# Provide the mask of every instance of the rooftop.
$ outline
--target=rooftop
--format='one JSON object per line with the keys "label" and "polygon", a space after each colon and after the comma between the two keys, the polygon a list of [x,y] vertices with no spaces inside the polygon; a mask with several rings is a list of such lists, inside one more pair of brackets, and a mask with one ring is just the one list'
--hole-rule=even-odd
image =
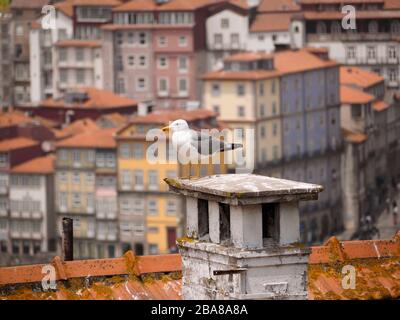
{"label": "rooftop", "polygon": [[342,128],[342,132],[345,140],[348,142],[358,144],[365,142],[368,138],[368,136],[362,133],[354,132],[344,128]]}
{"label": "rooftop", "polygon": [[270,59],[274,56],[271,54],[262,53],[254,52],[242,52],[244,53],[239,53],[231,55],[224,59],[224,61],[237,61],[241,62],[256,61],[261,60]]}
{"label": "rooftop", "polygon": [[116,142],[114,136],[116,129],[112,128],[110,129],[102,129],[86,130],[69,138],[64,139],[56,143],[56,148],[97,148],[112,149],[116,148]]}
{"label": "rooftop", "polygon": [[369,103],[375,100],[375,98],[373,95],[366,93],[361,90],[344,85],[340,85],[340,100],[342,104],[364,104]]}
{"label": "rooftop", "polygon": [[42,101],[40,104],[41,107],[70,108],[80,108],[84,109],[88,108],[95,109],[108,109],[126,107],[133,107],[137,105],[136,101],[132,99],[118,95],[110,91],[108,91],[90,87],[87,88],[79,89],[75,91],[87,95],[87,99],[81,102],[74,102],[70,103],[65,100],[65,95],[63,98],[57,99],[50,98]]}
{"label": "rooftop", "polygon": [[37,0],[33,1],[29,0],[12,0],[10,7],[10,8],[15,9],[40,9],[44,6],[48,4],[49,4],[50,1],[48,0]]}
{"label": "rooftop", "polygon": [[69,17],[72,17],[73,15],[73,0],[68,0],[60,2],[54,4],[55,8],[64,14]]}
{"label": "rooftop", "polygon": [[202,7],[216,2],[213,0],[189,0],[191,1],[183,0],[171,0],[164,3],[158,4],[153,0],[132,0],[113,9],[113,11],[119,12],[124,11],[188,11],[195,10]]}
{"label": "rooftop", "polygon": [[87,119],[83,119],[77,120],[73,122],[69,125],[60,130],[54,129],[56,139],[62,139],[70,137],[76,134],[83,133],[87,131],[91,131],[99,129],[99,128],[95,121],[92,120],[88,118]]}
{"label": "rooftop", "polygon": [[[57,282],[57,290],[44,292],[38,284],[43,279],[42,269],[44,265],[34,265],[0,268],[0,299],[64,300],[69,299],[114,299],[118,300],[149,299],[161,299],[176,300],[182,298],[181,261],[180,255],[176,254],[155,256],[136,256],[129,250],[122,258],[84,260],[64,262],[59,257],[55,257],[51,263],[56,270],[56,279],[64,282]],[[311,248],[308,270],[308,287],[309,299],[317,300],[330,299],[400,299],[400,231],[390,240],[344,241],[340,242],[334,237],[330,238],[324,245]],[[356,289],[344,289],[341,284],[343,276],[342,268],[347,265],[354,266],[356,273]]]}
{"label": "rooftop", "polygon": [[380,112],[386,110],[390,105],[384,101],[380,100],[376,100],[378,101],[373,102],[373,107],[375,111]]}
{"label": "rooftop", "polygon": [[230,202],[235,202],[239,203],[251,201],[253,203],[285,201],[296,199],[318,199],[318,193],[323,191],[323,187],[318,185],[281,179],[259,175],[249,174],[224,174],[208,176],[193,180],[174,178],[166,178],[165,180],[172,190],[179,193],[196,193],[196,197],[212,197],[225,198]]}
{"label": "rooftop", "polygon": [[2,141],[0,141],[0,152],[5,152],[14,150],[24,148],[30,147],[38,145],[38,142],[28,138],[23,137],[19,137],[17,138],[9,139]]}
{"label": "rooftop", "polygon": [[86,40],[72,39],[68,39],[66,40],[62,40],[58,41],[55,45],[59,47],[101,47],[101,41],[91,40]]}
{"label": "rooftop", "polygon": [[57,126],[57,125],[58,124],[53,121],[43,118],[39,116],[28,116],[24,113],[20,111],[16,110],[12,110],[8,111],[0,111],[0,128],[2,127],[6,127],[18,125],[21,125],[29,123],[37,123],[50,128]]}
{"label": "rooftop", "polygon": [[250,28],[250,32],[256,33],[259,32],[265,32],[284,31],[288,31],[290,26],[291,21],[292,13],[260,13],[256,15],[256,16]]}
{"label": "rooftop", "polygon": [[54,161],[55,157],[52,155],[46,155],[48,156],[38,157],[33,159],[16,166],[11,170],[11,173],[43,174],[46,174],[53,173],[54,169]]}
{"label": "rooftop", "polygon": [[297,4],[295,0],[262,0],[259,6],[258,7],[258,12],[276,12],[299,11],[300,9],[299,5]]}
{"label": "rooftop", "polygon": [[122,2],[118,0],[71,0],[74,6],[116,6],[121,4]]}
{"label": "rooftop", "polygon": [[356,67],[342,66],[340,69],[340,84],[353,85],[357,86],[361,88],[367,88],[384,81],[383,77],[375,73]]}

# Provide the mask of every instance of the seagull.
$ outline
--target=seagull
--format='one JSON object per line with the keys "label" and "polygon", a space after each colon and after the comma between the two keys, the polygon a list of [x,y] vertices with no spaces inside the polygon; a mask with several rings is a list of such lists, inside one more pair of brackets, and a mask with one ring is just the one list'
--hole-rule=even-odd
{"label": "seagull", "polygon": [[191,129],[186,121],[182,119],[174,120],[169,126],[162,128],[162,131],[166,133],[171,133],[172,146],[177,150],[179,156],[187,159],[189,154],[189,178],[190,180],[191,168],[191,160],[195,159],[196,164],[200,163],[199,159],[203,157],[209,157],[218,152],[223,152],[232,150],[242,148],[243,144],[228,143],[216,138],[209,134]]}

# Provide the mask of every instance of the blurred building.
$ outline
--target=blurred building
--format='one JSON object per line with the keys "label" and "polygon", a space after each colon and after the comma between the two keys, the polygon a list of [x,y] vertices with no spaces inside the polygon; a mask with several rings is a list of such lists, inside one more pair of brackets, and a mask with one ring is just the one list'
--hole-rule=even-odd
{"label": "blurred building", "polygon": [[340,205],[340,157],[341,151],[339,73],[339,65],[334,61],[328,59],[326,50],[303,49],[295,51],[284,51],[269,55],[252,53],[234,55],[225,59],[224,70],[210,72],[204,75],[204,106],[220,113],[219,119],[233,128],[245,130],[250,128],[255,130],[255,146],[256,171],[264,174],[302,181],[317,183],[325,186],[326,191],[322,193],[318,202],[312,202],[301,206],[301,224],[303,241],[310,242],[321,241],[326,236],[342,228]]}

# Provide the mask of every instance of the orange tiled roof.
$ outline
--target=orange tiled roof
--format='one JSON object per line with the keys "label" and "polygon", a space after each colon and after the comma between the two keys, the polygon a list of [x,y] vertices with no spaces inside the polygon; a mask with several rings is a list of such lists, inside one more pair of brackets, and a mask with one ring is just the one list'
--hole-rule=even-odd
{"label": "orange tiled roof", "polygon": [[48,0],[34,0],[36,1],[28,0],[12,0],[10,7],[10,8],[15,9],[40,9],[44,6],[48,4],[49,4],[50,1]]}
{"label": "orange tiled roof", "polygon": [[80,89],[76,91],[87,93],[89,99],[81,103],[75,103],[71,104],[67,103],[62,99],[58,99],[50,98],[42,101],[40,105],[43,107],[52,107],[75,108],[80,108],[87,109],[85,108],[102,109],[116,108],[123,107],[136,106],[137,102],[132,99],[118,95],[110,91],[103,90],[95,88],[90,87],[88,88]]}
{"label": "orange tiled roof", "polygon": [[380,100],[373,102],[373,107],[375,111],[380,112],[386,110],[388,107],[389,109],[389,104],[384,101]]}
{"label": "orange tiled roof", "polygon": [[340,88],[340,99],[342,104],[365,104],[373,101],[375,98],[374,96],[357,89],[349,87],[350,86],[341,85]]}
{"label": "orange tiled roof", "polygon": [[189,0],[191,1],[183,0],[171,0],[161,4],[157,5],[154,0],[132,0],[113,9],[113,11],[119,12],[124,11],[189,11],[197,9],[207,5],[215,3],[215,0]]}
{"label": "orange tiled roof", "polygon": [[385,3],[384,8],[387,9],[400,9],[400,1],[398,0],[385,0]]}
{"label": "orange tiled roof", "polygon": [[272,54],[275,70],[264,70],[242,71],[226,71],[222,70],[209,72],[202,76],[202,80],[257,80],[282,75],[316,69],[334,67],[339,65],[335,60],[326,60],[319,58],[316,54],[312,53],[308,48],[298,50],[290,50],[279,52]]}
{"label": "orange tiled roof", "polygon": [[84,132],[62,140],[56,143],[57,148],[63,147],[86,148],[116,148],[116,142],[114,138],[115,128],[105,129],[87,130]]}
{"label": "orange tiled roof", "polygon": [[202,108],[194,110],[188,111],[183,109],[179,109],[165,110],[164,109],[156,110],[144,116],[138,116],[133,118],[130,122],[131,125],[133,123],[138,124],[158,124],[162,125],[167,124],[171,121],[178,119],[183,119],[189,122],[199,120],[205,119],[218,116],[215,112],[205,109]]}
{"label": "orange tiled roof", "polygon": [[72,17],[73,15],[73,0],[68,0],[54,4],[55,8],[64,14],[69,17]]}
{"label": "orange tiled roof", "polygon": [[57,42],[55,45],[59,47],[101,47],[101,43],[100,41],[92,40],[88,40],[72,39],[68,39],[66,40],[62,40]]}
{"label": "orange tiled roof", "polygon": [[0,112],[0,127],[6,127],[21,124],[28,123],[33,121],[33,119],[21,112],[19,111],[13,110],[11,111],[6,111]]}
{"label": "orange tiled roof", "polygon": [[76,6],[116,6],[121,4],[122,2],[118,0],[72,0],[73,5]]}
{"label": "orange tiled roof", "polygon": [[[135,257],[132,252],[127,252],[122,258],[85,260],[64,262],[58,257],[53,259],[52,264],[56,270],[56,280],[64,280],[63,283],[57,283],[57,290],[52,292],[34,291],[28,286],[43,280],[42,270],[44,265],[21,266],[0,268],[0,287],[13,285],[13,290],[4,290],[0,299],[147,299],[181,299],[181,289],[182,283],[180,278],[182,268],[180,255],[146,256]],[[308,285],[309,299],[371,299],[400,298],[400,232],[391,240],[347,241],[339,242],[334,236],[322,246],[312,247],[309,260],[308,277]],[[356,289],[343,289],[341,283],[343,277],[342,267],[346,265],[354,266],[356,271]],[[70,278],[74,278],[74,286],[64,285]],[[94,281],[84,281],[90,276]],[[21,288],[14,285],[25,284]]]}
{"label": "orange tiled roof", "polygon": [[[342,4],[343,2],[343,0],[300,0],[299,3],[302,4]],[[346,3],[350,4],[361,3],[384,3],[385,0],[346,0]]]}
{"label": "orange tiled roof", "polygon": [[375,73],[356,67],[342,66],[340,69],[340,83],[348,85],[355,85],[362,88],[367,88],[376,84],[384,81],[383,77]]}
{"label": "orange tiled roof", "polygon": [[364,142],[367,140],[368,136],[362,133],[354,132],[344,128],[342,128],[342,132],[345,140],[351,143],[354,143],[359,144]]}
{"label": "orange tiled roof", "polygon": [[[354,299],[370,300],[375,299],[400,299],[400,231],[396,236],[391,240],[380,240],[346,241],[340,242],[334,237],[330,238],[323,246],[313,247],[309,262],[308,274],[309,278],[308,285],[309,298],[318,300],[333,299],[341,300]],[[354,289],[343,289],[342,282],[343,277],[342,270],[344,266],[351,266],[355,268],[355,275],[356,277]]]}
{"label": "orange tiled roof", "polygon": [[53,173],[54,169],[54,159],[55,159],[54,155],[46,155],[48,156],[38,157],[33,159],[16,166],[11,170],[11,173],[27,173],[46,174]]}
{"label": "orange tiled roof", "polygon": [[295,0],[263,0],[258,7],[258,12],[272,12],[293,11],[299,11],[300,9],[299,5],[297,4]]}
{"label": "orange tiled roof", "polygon": [[5,152],[18,149],[25,148],[33,146],[38,145],[38,142],[28,138],[23,137],[19,137],[17,138],[9,139],[1,141],[0,142],[0,152]]}
{"label": "orange tiled roof", "polygon": [[90,131],[99,129],[99,128],[96,123],[92,120],[88,118],[84,119],[82,119],[74,121],[74,122],[60,130],[53,129],[54,132],[57,139],[61,139],[69,137],[78,134],[82,133],[86,131]]}
{"label": "orange tiled roof", "polygon": [[290,13],[261,13],[257,14],[250,28],[250,32],[256,33],[257,32],[263,32],[284,31],[288,31],[290,26],[292,14]]}

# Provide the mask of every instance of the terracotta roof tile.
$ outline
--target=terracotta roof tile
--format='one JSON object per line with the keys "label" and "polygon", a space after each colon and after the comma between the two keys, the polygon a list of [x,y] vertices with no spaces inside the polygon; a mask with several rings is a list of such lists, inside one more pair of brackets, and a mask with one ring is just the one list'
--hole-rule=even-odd
{"label": "terracotta roof tile", "polygon": [[368,136],[362,133],[355,132],[342,128],[342,132],[345,140],[351,143],[354,143],[359,144],[364,142],[367,140]]}
{"label": "terracotta roof tile", "polygon": [[122,2],[118,0],[71,0],[74,6],[117,6],[121,4]]}
{"label": "terracotta roof tile", "polygon": [[54,171],[54,161],[55,157],[52,155],[48,155],[46,156],[35,158],[33,159],[23,163],[12,168],[11,173],[27,173],[46,174],[53,173]]}
{"label": "terracotta roof tile", "polygon": [[117,129],[111,128],[113,129],[107,129],[85,130],[83,133],[77,134],[69,138],[64,139],[56,143],[57,148],[65,147],[84,148],[116,148],[116,142],[114,138],[114,134]]}
{"label": "terracotta roof tile", "polygon": [[289,31],[291,21],[292,13],[261,13],[257,14],[250,28],[250,32],[256,33],[259,32]]}
{"label": "terracotta roof tile", "polygon": [[374,85],[384,81],[383,77],[377,74],[360,68],[347,66],[341,66],[340,69],[340,84],[353,85],[357,86],[361,88],[367,88]]}
{"label": "terracotta roof tile", "polygon": [[15,9],[40,9],[44,6],[48,4],[49,4],[50,1],[48,0],[34,0],[36,1],[28,0],[12,0],[10,7],[10,8]]}
{"label": "terracotta roof tile", "polygon": [[[343,0],[300,0],[299,3],[302,4],[342,4],[343,2]],[[346,4],[367,3],[383,3],[386,1],[384,0],[346,0]]]}
{"label": "terracotta roof tile", "polygon": [[[316,247],[312,247],[312,252],[310,256],[308,271],[309,275],[308,290],[310,299],[400,299],[400,232],[391,240],[344,241],[340,243],[336,238],[332,237],[322,246]],[[344,289],[342,285],[343,274],[342,273],[342,268],[347,265],[354,266],[356,274],[356,282],[355,289]]]}
{"label": "terracotta roof tile", "polygon": [[400,1],[398,0],[385,0],[385,6],[384,4],[385,9],[400,9]]}
{"label": "terracotta roof tile", "polygon": [[204,6],[215,3],[215,0],[189,0],[191,1],[183,0],[171,0],[161,4],[157,5],[154,0],[132,0],[113,9],[113,11],[119,12],[124,11],[186,11],[190,11],[195,10]]}
{"label": "terracotta roof tile", "polygon": [[73,0],[68,0],[66,1],[65,1],[54,4],[55,8],[64,14],[69,17],[72,17],[73,15]]}
{"label": "terracotta roof tile", "polygon": [[375,111],[380,112],[386,110],[390,105],[384,101],[380,100],[373,102],[373,107]]}
{"label": "terracotta roof tile", "polygon": [[6,111],[0,112],[0,127],[7,127],[26,123],[33,122],[33,119],[23,113],[19,111],[14,110],[12,111]]}
{"label": "terracotta roof tile", "polygon": [[273,12],[292,11],[299,11],[300,9],[299,5],[297,4],[295,0],[262,0],[262,1],[258,7],[258,11],[261,12]]}
{"label": "terracotta roof tile", "polygon": [[57,139],[62,139],[70,137],[77,134],[83,133],[87,131],[90,131],[99,129],[99,128],[96,123],[92,120],[88,118],[87,119],[83,119],[77,120],[73,122],[69,125],[60,130],[53,129],[54,132]]}
{"label": "terracotta roof tile", "polygon": [[[182,282],[180,278],[182,268],[180,255],[146,256],[135,257],[132,252],[127,252],[122,258],[85,260],[64,262],[57,256],[52,263],[56,270],[57,280],[64,280],[57,283],[57,290],[53,292],[45,292],[32,289],[31,285],[42,280],[42,265],[23,266],[0,268],[0,288],[12,285],[12,289],[1,290],[0,299],[128,299],[181,299]],[[391,240],[351,241],[339,242],[334,236],[322,246],[312,247],[309,260],[308,277],[309,299],[383,299],[387,298],[396,299],[400,298],[400,232]],[[354,266],[356,271],[356,289],[343,289],[341,282],[343,277],[342,267],[346,265]],[[74,278],[74,286],[67,286],[70,278]],[[87,281],[90,274],[91,281]]]}
{"label": "terracotta roof tile", "polygon": [[364,104],[369,103],[375,100],[374,96],[364,92],[361,90],[344,85],[340,85],[340,99],[342,104]]}
{"label": "terracotta roof tile", "polygon": [[110,91],[103,90],[89,87],[89,88],[78,89],[75,91],[84,92],[88,94],[89,99],[81,103],[66,103],[63,98],[59,99],[55,99],[51,98],[44,100],[40,103],[41,107],[83,108],[106,109],[132,106],[133,107],[137,105],[136,101],[132,99],[118,95]]}
{"label": "terracotta roof tile", "polygon": [[72,39],[68,39],[66,40],[62,40],[57,42],[55,45],[59,47],[101,47],[101,41],[91,40],[86,40]]}
{"label": "terracotta roof tile", "polygon": [[221,70],[219,71],[213,71],[209,72],[202,76],[202,80],[257,80],[270,78],[279,76],[280,74],[277,70],[265,71],[261,70],[249,71],[225,71]]}
{"label": "terracotta roof tile", "polygon": [[19,137],[17,138],[9,139],[1,141],[0,142],[0,152],[5,152],[18,149],[30,147],[40,144],[38,142],[28,138],[23,137]]}

